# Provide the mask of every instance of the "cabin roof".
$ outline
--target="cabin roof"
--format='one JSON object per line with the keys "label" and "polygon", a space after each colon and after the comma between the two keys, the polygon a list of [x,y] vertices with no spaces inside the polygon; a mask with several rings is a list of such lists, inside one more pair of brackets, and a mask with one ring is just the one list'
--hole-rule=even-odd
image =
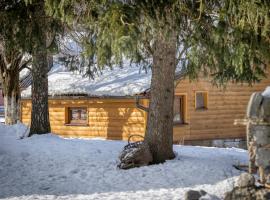
{"label": "cabin roof", "polygon": [[20,77],[19,85],[21,89],[22,90],[28,88],[32,83],[32,75],[30,72],[24,75],[25,76]]}
{"label": "cabin roof", "polygon": [[[96,73],[94,79],[86,77],[81,74],[77,72],[73,72],[69,71],[63,66],[56,64],[50,71],[48,75],[48,88],[50,97],[69,96],[100,97],[129,97],[148,93],[150,87],[151,79],[151,70],[149,69],[147,71],[135,65],[127,65],[122,67],[113,67],[112,69],[108,67],[101,71]],[[31,85],[22,92],[22,98],[31,98]],[[180,70],[178,70],[176,77],[179,77]]]}

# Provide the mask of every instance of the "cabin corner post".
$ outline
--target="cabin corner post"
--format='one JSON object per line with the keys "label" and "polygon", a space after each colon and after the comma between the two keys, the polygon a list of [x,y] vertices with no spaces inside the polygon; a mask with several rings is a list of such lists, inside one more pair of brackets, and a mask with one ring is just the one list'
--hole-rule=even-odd
{"label": "cabin corner post", "polygon": [[247,116],[248,120],[247,129],[247,141],[249,153],[249,173],[253,173],[259,170],[260,179],[260,183],[265,184],[270,188],[270,97],[263,96],[261,93],[253,93],[250,99],[247,110]]}

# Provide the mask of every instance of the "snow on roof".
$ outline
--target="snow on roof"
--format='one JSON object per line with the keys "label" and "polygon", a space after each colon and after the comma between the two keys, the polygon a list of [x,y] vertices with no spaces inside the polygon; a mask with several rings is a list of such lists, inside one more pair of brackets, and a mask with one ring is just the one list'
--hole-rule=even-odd
{"label": "snow on roof", "polygon": [[267,87],[266,88],[263,92],[262,95],[266,97],[270,97],[270,86],[269,86]]}
{"label": "snow on roof", "polygon": [[[151,73],[150,69],[147,73],[139,67],[135,65],[127,65],[122,68],[118,67],[112,68],[114,69],[106,68],[99,73],[95,76],[94,80],[84,76],[78,73],[69,71],[63,66],[59,65],[55,65],[48,74],[49,96],[79,95],[96,96],[131,96],[145,92],[146,90],[150,88],[151,78]],[[31,85],[27,89],[22,92],[22,97],[26,98],[31,96]]]}

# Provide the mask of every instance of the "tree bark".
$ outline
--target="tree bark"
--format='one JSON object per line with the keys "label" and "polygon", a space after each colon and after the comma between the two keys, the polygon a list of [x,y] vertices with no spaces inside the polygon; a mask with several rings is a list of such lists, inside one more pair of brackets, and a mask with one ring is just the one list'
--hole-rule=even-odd
{"label": "tree bark", "polygon": [[9,83],[4,84],[3,92],[4,98],[5,120],[5,124],[9,125],[16,124],[19,120],[19,110],[20,104],[19,100],[20,100],[19,80],[19,72],[15,73],[12,79],[9,79]]}
{"label": "tree bark", "polygon": [[33,17],[36,21],[39,33],[39,40],[34,48],[32,56],[33,56],[32,74],[33,78],[32,89],[32,105],[31,124],[29,136],[36,134],[44,134],[50,132],[50,126],[48,104],[48,75],[47,77],[48,69],[47,55],[46,42],[46,16],[44,4],[44,1],[40,1],[35,5],[33,13]]}
{"label": "tree bark", "polygon": [[174,91],[174,79],[176,64],[176,37],[167,38],[160,36],[155,43],[153,55],[152,80],[151,78],[151,90],[149,110],[147,124],[145,140],[148,144],[150,148],[151,152],[153,156],[153,163],[160,163],[164,162],[169,159],[173,159],[175,156],[173,150],[173,113]]}
{"label": "tree bark", "polygon": [[19,120],[19,109],[20,105],[19,104],[20,98],[19,77],[19,72],[20,64],[22,60],[22,54],[18,52],[15,50],[11,52],[8,53],[2,50],[0,53],[0,82],[2,85],[2,90],[4,99],[5,119],[5,124],[9,125],[16,124]]}

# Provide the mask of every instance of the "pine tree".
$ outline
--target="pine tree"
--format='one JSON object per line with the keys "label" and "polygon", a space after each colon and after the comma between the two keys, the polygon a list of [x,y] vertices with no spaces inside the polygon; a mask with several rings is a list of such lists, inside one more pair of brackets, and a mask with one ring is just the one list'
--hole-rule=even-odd
{"label": "pine tree", "polygon": [[[62,30],[61,24],[56,20],[47,15],[45,11],[45,0],[23,1],[10,0],[12,1],[5,0],[0,2],[0,20],[1,24],[0,37],[0,41],[2,45],[2,52],[9,56],[9,62],[15,66],[9,72],[13,74],[14,78],[12,84],[8,84],[6,88],[16,88],[16,92],[19,93],[18,85],[19,77],[18,67],[21,62],[17,59],[22,57],[25,53],[29,53],[33,57],[32,70],[33,83],[32,88],[32,109],[31,122],[30,135],[46,133],[50,132],[50,128],[48,106],[48,89],[47,72],[48,74],[47,51],[56,50],[56,36],[58,32]],[[1,76],[6,73],[1,71]],[[6,58],[4,56],[2,60]],[[18,94],[15,99],[17,99]]]}
{"label": "pine tree", "polygon": [[[158,163],[174,157],[172,146],[172,135],[173,129],[172,118],[174,87],[174,74],[177,61],[181,60],[190,78],[194,79],[201,73],[210,74],[215,82],[221,84],[231,81],[252,83],[263,78],[269,50],[269,36],[267,36],[269,12],[269,4],[265,1],[250,0],[246,1],[242,0],[222,1],[215,0],[207,1],[199,1],[171,0],[167,1],[157,0],[146,0],[138,1],[128,0],[124,1],[118,0],[107,0],[82,2],[77,0],[64,0],[57,2],[48,0],[48,7],[50,12],[70,24],[77,24],[80,30],[87,30],[89,39],[84,42],[85,54],[94,59],[101,70],[106,65],[120,64],[125,57],[135,63],[152,63],[151,93],[146,135],[145,139],[149,146],[154,158],[154,163]],[[252,14],[249,13],[250,8],[246,2],[252,3]],[[250,17],[256,17],[255,23],[250,21]],[[180,54],[180,60],[176,56]],[[256,14],[259,10],[260,15]]]}
{"label": "pine tree", "polygon": [[183,52],[187,50],[188,42],[192,27],[190,26],[189,17],[196,21],[200,15],[202,2],[171,0],[167,1],[151,0],[134,1],[130,0],[124,1],[76,1],[63,1],[58,2],[52,1],[48,1],[48,7],[53,15],[71,24],[77,24],[80,30],[87,30],[89,40],[85,40],[85,52],[90,58],[94,58],[99,68],[116,64],[121,65],[124,58],[129,59],[134,63],[143,64],[147,64],[151,63],[152,67],[151,93],[145,140],[149,146],[154,159],[153,163],[161,163],[168,159],[174,158],[173,145],[173,110],[174,88],[174,78],[177,61],[177,55],[184,56]]}
{"label": "pine tree", "polygon": [[47,40],[46,35],[46,25],[47,27],[45,8],[45,0],[38,0],[29,6],[33,7],[32,8],[30,14],[31,18],[35,20],[33,25],[38,35],[38,39],[35,43],[32,53],[33,58],[32,73],[33,80],[32,85],[32,106],[31,119],[30,136],[34,134],[42,134],[50,132],[50,126],[48,104],[48,79],[47,75],[48,71],[47,55],[46,40]]}
{"label": "pine tree", "polygon": [[220,1],[220,2],[213,0],[216,6],[212,9],[205,9],[205,15],[211,16],[207,21],[196,27],[195,33],[192,39],[192,46],[188,53],[189,61],[188,72],[191,78],[196,78],[199,72],[203,71],[211,75],[216,84],[223,85],[230,81],[237,82],[245,82],[252,84],[265,78],[265,74],[270,58],[269,54],[270,48],[270,2],[262,0],[240,0]]}
{"label": "pine tree", "polygon": [[25,30],[26,19],[22,17],[26,15],[26,9],[25,4],[21,2],[11,1],[1,1],[0,4],[0,82],[2,86],[3,90],[4,99],[5,115],[5,123],[10,125],[11,124],[15,124],[19,119],[20,90],[19,85],[19,73],[22,69],[26,67],[30,60],[24,53],[22,49],[25,44],[25,36],[24,31],[17,31],[20,30]]}

